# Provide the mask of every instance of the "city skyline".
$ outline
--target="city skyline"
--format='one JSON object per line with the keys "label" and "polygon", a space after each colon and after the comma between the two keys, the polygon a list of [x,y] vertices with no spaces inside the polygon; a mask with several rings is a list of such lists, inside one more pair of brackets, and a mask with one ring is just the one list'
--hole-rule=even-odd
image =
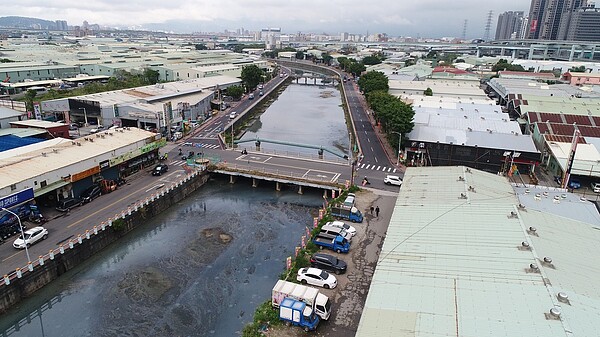
{"label": "city skyline", "polygon": [[242,4],[229,0],[217,3],[205,1],[177,0],[166,2],[153,0],[144,2],[121,2],[110,0],[95,0],[82,3],[68,0],[62,0],[41,4],[36,1],[29,0],[24,2],[4,4],[2,16],[24,16],[54,21],[65,20],[72,26],[83,24],[83,20],[103,26],[124,28],[133,27],[154,30],[171,31],[177,33],[234,31],[242,27],[253,32],[268,27],[281,27],[283,33],[307,32],[337,34],[344,32],[364,35],[376,33],[385,33],[391,36],[432,37],[462,37],[464,21],[468,20],[465,38],[479,38],[484,35],[486,16],[491,9],[494,13],[492,28],[496,26],[497,14],[506,11],[528,11],[530,1],[489,1],[483,6],[477,0],[470,0],[453,3],[436,0],[427,0],[416,3],[405,3],[385,1],[375,6],[368,2],[350,1],[335,1],[323,3],[313,0],[305,1],[296,5],[284,4],[276,0],[253,0]]}

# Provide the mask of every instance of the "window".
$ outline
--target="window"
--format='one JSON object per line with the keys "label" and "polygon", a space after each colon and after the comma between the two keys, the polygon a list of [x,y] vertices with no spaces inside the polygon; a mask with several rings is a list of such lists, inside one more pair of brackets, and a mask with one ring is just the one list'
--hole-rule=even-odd
{"label": "window", "polygon": [[45,187],[47,186],[47,181],[43,181],[40,183],[40,187],[44,188]]}
{"label": "window", "polygon": [[12,184],[11,186],[10,184],[11,191],[17,190],[16,189],[16,184]]}

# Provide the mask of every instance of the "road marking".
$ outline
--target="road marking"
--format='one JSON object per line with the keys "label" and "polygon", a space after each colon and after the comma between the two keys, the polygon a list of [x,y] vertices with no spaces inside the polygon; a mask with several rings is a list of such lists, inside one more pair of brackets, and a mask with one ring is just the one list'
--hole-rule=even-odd
{"label": "road marking", "polygon": [[17,251],[19,252],[15,253],[12,255],[2,260],[2,262],[4,262],[11,258],[12,258],[23,252],[24,251]]}
{"label": "road marking", "polygon": [[379,171],[381,167],[382,166],[378,166],[376,170]]}
{"label": "road marking", "polygon": [[[369,169],[369,168],[371,165],[370,164],[366,166],[365,169]],[[363,163],[363,165],[364,165],[364,164]]]}
{"label": "road marking", "polygon": [[145,191],[146,193],[152,190],[158,189],[164,187],[164,184],[158,184],[154,186],[155,187],[150,188]]}
{"label": "road marking", "polygon": [[336,182],[340,176],[339,172],[338,174],[335,174],[330,181],[331,182]]}
{"label": "road marking", "polygon": [[378,160],[377,157],[374,157],[374,159],[378,164]]}
{"label": "road marking", "polygon": [[393,169],[393,173],[396,173],[396,169]]}

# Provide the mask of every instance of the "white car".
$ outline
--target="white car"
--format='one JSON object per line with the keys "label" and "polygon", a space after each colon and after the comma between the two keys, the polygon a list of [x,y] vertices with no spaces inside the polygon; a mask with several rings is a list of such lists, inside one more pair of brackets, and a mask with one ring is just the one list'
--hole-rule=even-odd
{"label": "white car", "polygon": [[91,129],[90,132],[91,133],[96,133],[100,131],[104,130],[104,126],[102,125],[97,125],[96,127]]}
{"label": "white car", "polygon": [[592,191],[596,193],[600,193],[600,183],[592,183],[591,185]]}
{"label": "white car", "polygon": [[402,180],[400,177],[392,175],[387,175],[384,179],[384,183],[388,185],[392,185],[401,186],[403,181]]}
{"label": "white car", "polygon": [[28,247],[41,240],[45,240],[48,235],[48,231],[44,227],[38,226],[40,227],[34,227],[24,232],[24,239],[22,235],[21,235],[14,241],[13,246],[14,248],[21,249]]}
{"label": "white car", "polygon": [[331,222],[327,222],[326,225],[328,225],[339,228],[343,228],[345,231],[349,233],[354,237],[356,234],[357,233],[356,228],[341,221],[333,221]]}
{"label": "white car", "polygon": [[334,289],[337,285],[337,281],[336,277],[320,269],[316,268],[302,268],[298,270],[297,280],[303,284],[309,284],[326,288],[327,289]]}
{"label": "white car", "polygon": [[229,119],[235,119],[237,115],[236,112],[231,112],[229,115]]}

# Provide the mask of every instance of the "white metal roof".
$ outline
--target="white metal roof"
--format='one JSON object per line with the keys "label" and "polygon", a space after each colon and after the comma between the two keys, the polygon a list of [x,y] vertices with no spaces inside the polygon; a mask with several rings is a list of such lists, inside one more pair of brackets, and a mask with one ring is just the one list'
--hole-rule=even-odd
{"label": "white metal roof", "polygon": [[[600,153],[594,144],[578,144],[575,153],[575,158],[573,162],[571,174],[579,175],[590,175],[600,177]],[[571,150],[571,143],[551,142],[547,142],[548,148],[556,159],[561,168],[562,172],[566,170],[567,161]]]}
{"label": "white metal roof", "polygon": [[[531,337],[566,336],[596,336],[600,319],[600,288],[595,281],[600,276],[595,257],[600,255],[600,231],[593,230],[589,224],[528,208],[523,209],[510,183],[503,177],[464,167],[407,168],[368,294],[356,335],[360,337],[391,337],[406,336],[423,337],[446,336],[473,337],[487,336],[492,337],[525,336]],[[566,292],[570,302],[564,303],[557,300],[558,291]],[[556,306],[563,313],[558,320],[548,312]],[[536,234],[530,234],[527,230],[531,225],[537,228]],[[552,263],[543,262],[543,257],[552,257]],[[522,249],[522,242],[528,242],[530,249]]]}

